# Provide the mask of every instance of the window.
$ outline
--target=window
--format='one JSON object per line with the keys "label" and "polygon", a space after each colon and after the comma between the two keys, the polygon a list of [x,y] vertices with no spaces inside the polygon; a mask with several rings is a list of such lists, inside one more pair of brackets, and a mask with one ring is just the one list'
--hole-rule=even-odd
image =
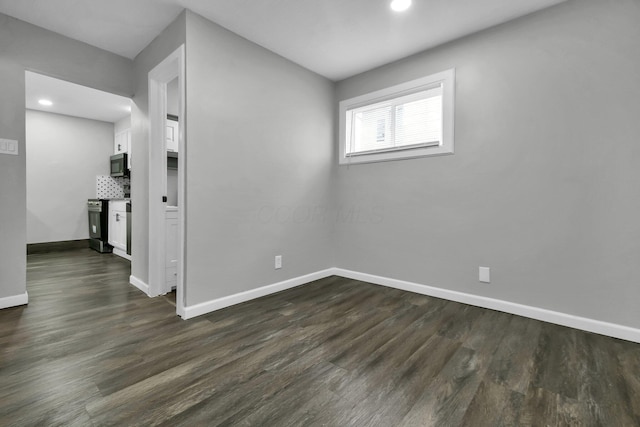
{"label": "window", "polygon": [[455,71],[451,69],[440,73],[340,102],[340,164],[365,163],[453,153],[453,135],[454,91]]}

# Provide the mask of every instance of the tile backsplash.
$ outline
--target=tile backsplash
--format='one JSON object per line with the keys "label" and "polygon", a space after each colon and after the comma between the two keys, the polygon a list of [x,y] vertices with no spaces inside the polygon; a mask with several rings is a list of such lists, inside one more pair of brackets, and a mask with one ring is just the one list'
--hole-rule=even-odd
{"label": "tile backsplash", "polygon": [[130,178],[126,177],[115,177],[99,175],[96,178],[96,197],[99,199],[110,199],[125,198],[125,192],[129,193]]}

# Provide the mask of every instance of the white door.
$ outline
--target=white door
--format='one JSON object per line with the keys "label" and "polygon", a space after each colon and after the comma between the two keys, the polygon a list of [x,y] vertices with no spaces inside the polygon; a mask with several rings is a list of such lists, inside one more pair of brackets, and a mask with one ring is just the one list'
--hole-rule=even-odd
{"label": "white door", "polygon": [[165,233],[166,237],[165,244],[165,257],[166,283],[165,292],[171,292],[171,290],[177,286],[178,256],[178,210],[174,208],[168,208],[166,212],[166,229]]}

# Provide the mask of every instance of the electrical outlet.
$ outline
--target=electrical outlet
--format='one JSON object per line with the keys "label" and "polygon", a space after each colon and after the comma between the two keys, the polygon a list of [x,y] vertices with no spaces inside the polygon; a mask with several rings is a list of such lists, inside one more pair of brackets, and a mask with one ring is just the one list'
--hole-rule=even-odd
{"label": "electrical outlet", "polygon": [[0,139],[0,140],[0,154],[18,155],[18,140]]}
{"label": "electrical outlet", "polygon": [[490,268],[488,267],[479,267],[479,281],[485,283],[490,283]]}
{"label": "electrical outlet", "polygon": [[275,269],[281,269],[282,267],[282,257],[281,255],[277,255],[276,257],[275,255]]}

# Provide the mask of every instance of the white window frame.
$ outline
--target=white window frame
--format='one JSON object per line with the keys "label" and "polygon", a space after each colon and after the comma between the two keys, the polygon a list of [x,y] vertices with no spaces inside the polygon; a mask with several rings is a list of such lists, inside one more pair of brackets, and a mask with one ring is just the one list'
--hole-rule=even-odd
{"label": "white window frame", "polygon": [[[435,74],[345,100],[339,102],[339,130],[340,134],[339,143],[339,164],[346,164],[369,163],[421,157],[453,154],[454,150],[455,69],[450,69]],[[351,129],[351,111],[367,106],[420,92],[439,86],[442,85],[442,100],[443,104],[442,117],[442,141],[438,144],[415,147],[400,147],[349,155],[347,151]]]}

